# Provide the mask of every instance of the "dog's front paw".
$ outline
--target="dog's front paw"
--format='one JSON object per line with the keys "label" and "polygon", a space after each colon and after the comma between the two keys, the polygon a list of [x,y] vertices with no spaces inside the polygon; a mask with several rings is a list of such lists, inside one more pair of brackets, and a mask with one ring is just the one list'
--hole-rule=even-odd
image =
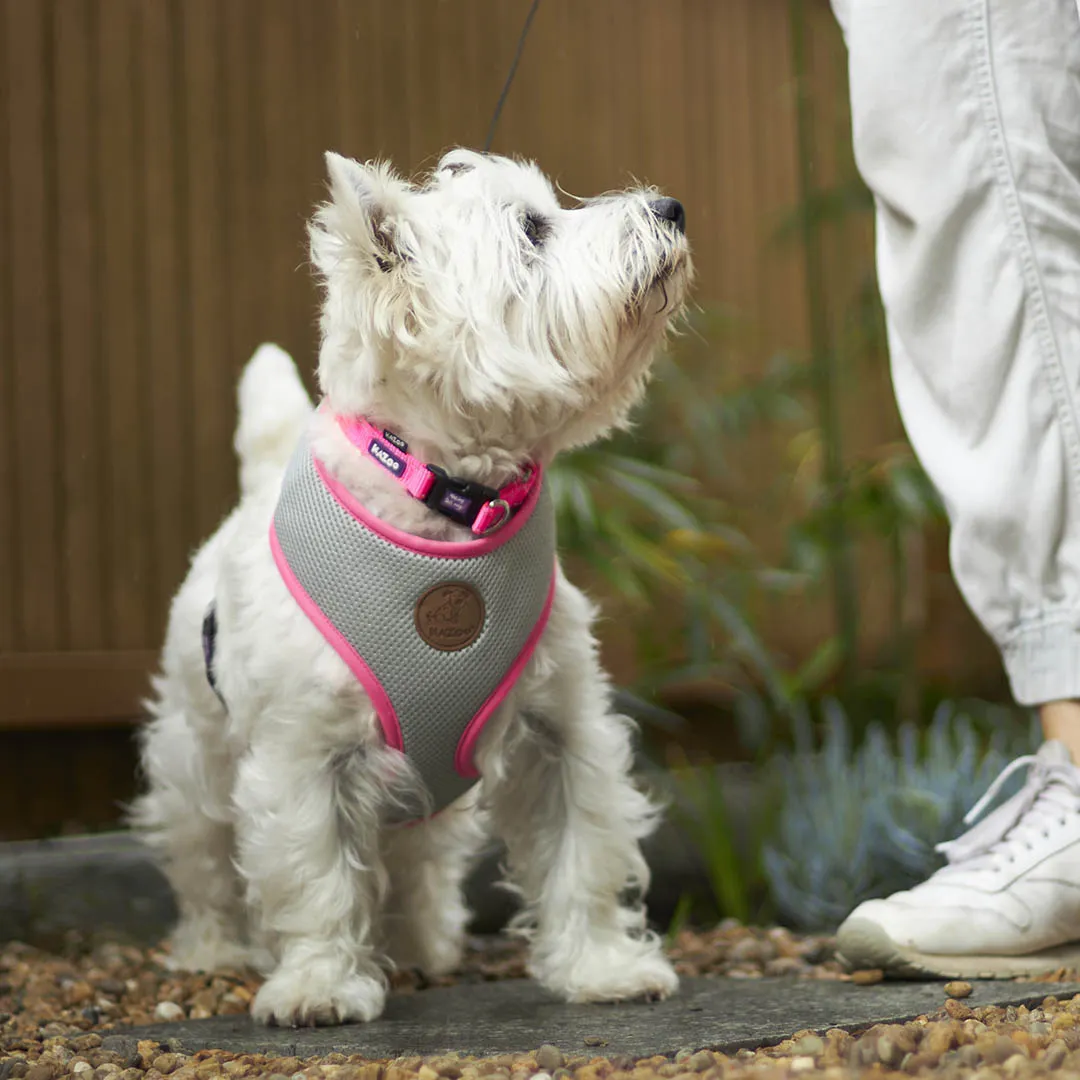
{"label": "dog's front paw", "polygon": [[550,990],[573,1003],[622,1001],[643,998],[655,1000],[667,998],[678,989],[678,977],[658,945],[629,940],[616,946],[588,946],[565,968],[554,967],[544,970],[542,965],[534,965],[535,975]]}
{"label": "dog's front paw", "polygon": [[281,1026],[302,1026],[331,1025],[354,1021],[366,1022],[377,1018],[383,1011],[386,994],[384,982],[381,978],[363,974],[338,972],[336,978],[330,971],[299,968],[281,968],[271,976],[258,992],[252,1004],[252,1015],[259,1022]]}

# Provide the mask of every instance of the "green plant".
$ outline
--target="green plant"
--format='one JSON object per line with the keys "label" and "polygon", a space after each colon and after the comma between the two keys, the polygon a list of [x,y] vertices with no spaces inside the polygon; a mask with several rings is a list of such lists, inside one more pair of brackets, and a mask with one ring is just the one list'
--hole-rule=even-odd
{"label": "green plant", "polygon": [[[618,435],[605,446],[564,455],[551,470],[561,548],[626,601],[637,628],[642,674],[638,692],[652,699],[674,684],[709,682],[731,687],[735,694],[761,694],[772,711],[783,716],[831,685],[844,660],[841,637],[828,633],[811,655],[788,662],[769,646],[759,620],[769,598],[803,599],[828,579],[833,540],[831,520],[842,512],[850,538],[885,542],[891,557],[896,637],[885,664],[893,683],[918,691],[910,629],[901,609],[910,575],[910,537],[919,535],[941,516],[938,498],[904,442],[886,442],[846,468],[843,500],[832,500],[817,477],[821,430],[806,405],[807,369],[785,354],[775,355],[762,372],[745,377],[724,355],[737,329],[725,312],[706,309],[690,320],[674,354],[658,365],[658,373],[634,433]],[[738,494],[739,462],[749,438],[760,438],[765,431],[773,443],[786,436],[788,470],[775,468],[771,487],[754,491],[759,507],[774,505],[795,516],[787,530],[788,554],[783,563],[769,557],[744,526],[748,510]],[[727,488],[736,493],[730,501],[715,494]],[[766,526],[776,533],[776,514]],[[911,716],[917,702],[901,711]]]}
{"label": "green plant", "polygon": [[[743,326],[731,312],[717,306],[695,312],[658,371],[634,432],[562,458],[550,472],[558,510],[561,548],[624,601],[619,616],[632,621],[638,646],[639,698],[655,703],[675,684],[706,684],[723,688],[745,743],[757,755],[792,742],[792,723],[826,693],[842,698],[860,732],[875,719],[890,725],[924,715],[927,693],[920,683],[914,646],[924,623],[920,606],[926,537],[944,516],[937,496],[906,443],[892,433],[862,448],[843,429],[846,418],[869,389],[855,377],[861,369],[881,370],[885,362],[884,329],[869,250],[838,282],[828,252],[851,220],[865,217],[873,204],[843,147],[836,182],[825,185],[815,135],[805,0],[789,0],[798,164],[798,203],[774,231],[776,240],[799,242],[810,327],[807,350],[778,353],[764,365],[741,349]],[[892,629],[889,639],[869,657],[858,598],[861,591],[854,554],[885,553]],[[770,642],[767,627],[782,603],[820,602],[828,598],[819,642],[808,656],[781,656]],[[745,459],[754,460],[754,488],[747,487]],[[772,543],[780,532],[787,534],[785,552]]]}
{"label": "green plant", "polygon": [[838,403],[836,359],[828,322],[825,267],[822,253],[821,218],[813,213],[821,199],[815,180],[815,149],[813,135],[813,102],[808,88],[807,31],[803,0],[789,0],[792,72],[794,83],[799,199],[799,230],[804,267],[804,284],[810,323],[810,365],[821,449],[821,480],[820,525],[827,539],[826,551],[835,612],[839,667],[843,682],[851,681],[858,648],[858,601],[852,543],[844,510],[848,484],[844,466]]}
{"label": "green plant", "polygon": [[[859,900],[907,886],[931,873],[938,861],[933,845],[960,832],[962,815],[1011,755],[1035,735],[1007,736],[1016,716],[988,705],[928,707],[930,695],[920,683],[914,646],[923,622],[911,599],[921,597],[926,536],[944,517],[938,496],[902,438],[868,432],[861,447],[843,425],[867,391],[857,375],[885,365],[884,322],[869,250],[837,282],[831,243],[873,207],[844,146],[837,181],[826,187],[815,142],[805,0],[789,0],[797,145],[798,204],[775,231],[776,239],[800,244],[808,320],[807,350],[778,353],[763,366],[739,352],[741,326],[728,310],[696,311],[655,381],[634,434],[621,434],[604,448],[571,454],[552,470],[563,552],[581,560],[626,602],[639,644],[642,676],[630,711],[674,730],[678,721],[654,703],[671,684],[704,681],[726,687],[739,744],[758,763],[777,821],[760,821],[760,836],[737,836],[714,770],[680,770],[675,811],[702,854],[717,909],[743,919],[753,914],[766,885],[773,905],[788,922],[814,928],[836,925]],[[829,600],[824,630],[810,656],[784,658],[770,646],[763,620],[776,600],[795,603],[824,595]],[[892,635],[867,664],[856,553],[885,554]],[[755,462],[755,488],[747,492],[742,461],[749,452]],[[786,531],[786,552],[769,549],[780,529]]]}
{"label": "green plant", "polygon": [[615,446],[579,450],[560,458],[548,473],[557,517],[561,550],[575,555],[626,599],[645,602],[656,585],[684,590],[688,584],[685,570],[671,551],[666,539],[678,530],[695,536],[706,531],[697,504],[698,481],[658,464],[622,452]]}
{"label": "green plant", "polygon": [[825,709],[824,735],[818,746],[805,718],[798,726],[797,750],[770,761],[765,776],[779,808],[775,831],[763,848],[763,866],[773,903],[784,922],[806,929],[832,929],[861,901],[908,888],[930,875],[942,862],[934,846],[963,832],[963,817],[1005,765],[1017,754],[1032,751],[1040,740],[1036,723],[1016,724],[1016,713],[1003,707],[942,705],[923,733],[914,724],[903,724],[894,739],[879,724],[871,727],[861,745],[855,747],[850,720],[838,702],[830,702]]}
{"label": "green plant", "polygon": [[694,905],[694,897],[688,893],[683,893],[679,898],[664,936],[666,945],[669,949],[676,941],[680,932],[689,924]]}
{"label": "green plant", "polygon": [[580,450],[560,458],[549,472],[558,519],[560,549],[613,589],[635,615],[644,676],[638,689],[648,699],[671,683],[692,679],[715,679],[747,692],[762,688],[776,707],[783,708],[788,692],[785,674],[763,639],[753,614],[755,596],[789,589],[795,576],[768,564],[739,525],[737,509],[708,492],[708,482],[726,473],[725,451],[762,421],[802,414],[794,389],[797,375],[778,357],[761,377],[719,385],[705,359],[723,348],[724,315],[702,311],[689,322],[679,357],[663,360],[635,432],[618,435],[603,447]]}
{"label": "green plant", "polygon": [[674,779],[677,793],[676,814],[701,853],[718,914],[722,917],[733,917],[745,922],[749,920],[752,912],[757,845],[753,844],[750,860],[741,854],[731,824],[725,793],[713,770],[706,768],[693,769],[685,767],[676,772]]}

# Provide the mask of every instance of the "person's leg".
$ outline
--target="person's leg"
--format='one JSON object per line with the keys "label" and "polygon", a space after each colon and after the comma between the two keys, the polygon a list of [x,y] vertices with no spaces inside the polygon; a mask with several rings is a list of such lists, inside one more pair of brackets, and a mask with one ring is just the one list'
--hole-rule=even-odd
{"label": "person's leg", "polygon": [[876,195],[879,269],[897,398],[911,441],[946,502],[952,523],[951,556],[956,579],[971,607],[1001,647],[1017,701],[1028,705],[1080,697],[1080,308],[1075,296],[1080,274],[1080,24],[1074,0],[1043,0],[1031,5],[1002,0],[853,0],[848,19],[855,146],[860,169]]}
{"label": "person's leg", "polygon": [[1074,763],[1080,764],[1080,701],[1073,700],[1047,702],[1039,709],[1043,733],[1046,738],[1058,740],[1067,747]]}
{"label": "person's leg", "polygon": [[860,170],[876,197],[879,274],[898,404],[914,448],[943,497],[951,520],[951,562],[957,583],[976,615],[999,645],[1017,702],[1041,706],[1048,743],[1033,764],[1023,794],[946,849],[950,865],[913,891],[860,906],[840,930],[840,946],[849,960],[911,971],[970,974],[1047,969],[1056,957],[1027,955],[1080,939],[1080,772],[1069,759],[1080,761],[1080,552],[1080,236],[1080,17],[1075,0],[833,0],[849,47],[855,152]]}

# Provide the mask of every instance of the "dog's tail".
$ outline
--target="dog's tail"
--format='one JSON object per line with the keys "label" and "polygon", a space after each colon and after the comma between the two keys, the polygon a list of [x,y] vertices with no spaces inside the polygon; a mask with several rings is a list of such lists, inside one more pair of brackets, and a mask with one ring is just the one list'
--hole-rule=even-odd
{"label": "dog's tail", "polygon": [[312,405],[291,357],[275,344],[262,344],[255,352],[243,371],[238,388],[239,417],[234,442],[240,465],[240,484],[242,496],[255,491],[265,483],[278,481],[311,414]]}

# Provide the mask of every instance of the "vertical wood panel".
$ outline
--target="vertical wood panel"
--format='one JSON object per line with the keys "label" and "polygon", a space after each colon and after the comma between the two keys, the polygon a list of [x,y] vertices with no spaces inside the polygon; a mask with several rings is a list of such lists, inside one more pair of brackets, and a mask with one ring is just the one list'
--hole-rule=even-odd
{"label": "vertical wood panel", "polygon": [[94,166],[100,116],[88,42],[93,41],[95,4],[82,0],[56,4],[54,10],[57,190],[55,239],[58,270],[58,303],[56,314],[61,379],[62,495],[65,508],[62,561],[66,591],[67,647],[92,651],[106,646],[105,617],[106,599],[101,571],[104,554],[101,513],[101,464],[107,436],[101,425],[101,400],[105,391],[96,375],[100,371],[99,280],[97,260],[99,238],[94,201]]}
{"label": "vertical wood panel", "polygon": [[[323,149],[389,159],[405,174],[427,167],[446,146],[481,144],[531,0],[42,0],[0,0],[0,651],[155,647],[188,551],[215,526],[235,495],[235,379],[254,344],[271,338],[293,351],[310,384],[315,359],[317,298],[305,260],[304,222],[324,188]],[[748,329],[739,344],[751,369],[782,347],[800,349],[806,337],[805,299],[798,252],[773,245],[774,226],[797,197],[787,4],[777,0],[542,0],[499,127],[494,149],[533,157],[574,194],[587,195],[640,177],[685,200],[699,273],[697,302],[732,307]],[[812,11],[811,49],[823,183],[843,173],[829,147],[847,144],[847,119],[839,98],[840,39],[824,4]],[[869,222],[859,221],[828,248],[832,311],[841,312],[870,258]],[[851,422],[853,445],[868,424],[896,424],[883,366],[862,382],[875,402]]]}
{"label": "vertical wood panel", "polygon": [[413,164],[426,170],[431,169],[448,146],[447,134],[459,126],[467,110],[462,106],[471,76],[467,70],[458,67],[458,56],[455,50],[461,17],[455,5],[444,0],[436,0],[424,8],[418,25],[413,28],[413,45],[409,52],[418,62],[418,76],[424,87],[425,104],[421,109],[421,117],[425,119],[421,129],[422,156]]}
{"label": "vertical wood panel", "polygon": [[152,332],[149,317],[150,286],[148,278],[152,262],[150,237],[153,225],[148,178],[147,130],[142,106],[146,100],[140,50],[142,14],[145,0],[135,0],[128,14],[128,37],[131,44],[131,59],[128,65],[127,87],[132,103],[132,124],[130,156],[133,179],[131,223],[132,260],[135,270],[133,308],[135,336],[135,362],[138,366],[135,388],[137,407],[131,423],[139,443],[137,478],[133,485],[137,490],[137,508],[131,516],[139,535],[136,541],[141,549],[139,592],[142,600],[142,628],[134,641],[144,645],[163,625],[160,589],[161,565],[155,510],[156,479],[153,475],[155,430],[151,419],[154,406]]}
{"label": "vertical wood panel", "polygon": [[405,65],[398,75],[406,84],[411,120],[407,170],[428,170],[434,165],[439,154],[444,149],[446,128],[440,121],[440,96],[455,92],[440,80],[440,54],[444,46],[439,31],[439,12],[443,5],[437,0],[405,0],[403,5],[406,42]]}
{"label": "vertical wood panel", "polygon": [[[575,118],[578,114],[576,86],[571,80],[567,60],[571,47],[565,35],[575,33],[566,3],[542,2],[535,16],[523,60],[496,132],[494,149],[519,153],[543,163],[575,195],[582,194],[577,176],[567,173],[566,162],[571,159],[567,144],[579,125]],[[509,6],[499,25],[506,28],[498,38],[486,40],[474,35],[474,47],[478,53],[475,62],[483,77],[477,79],[474,92],[481,105],[477,124],[478,140],[486,135],[497,98],[502,90],[527,8],[516,3]],[[560,145],[563,151],[561,167],[557,168],[549,160],[552,150]],[[537,67],[547,67],[547,73],[541,84],[536,78]],[[512,100],[521,111],[516,115],[510,111]]]}
{"label": "vertical wood panel", "polygon": [[794,91],[790,67],[791,46],[785,5],[749,6],[751,40],[769,43],[754,54],[758,59],[752,67],[751,95],[762,123],[751,143],[753,173],[761,207],[756,224],[758,242],[768,258],[756,279],[756,289],[748,306],[771,331],[759,337],[758,355],[778,347],[801,347],[807,340],[807,317],[802,264],[797,243],[777,244],[774,233],[783,215],[793,212],[798,196]]}
{"label": "vertical wood panel", "polygon": [[98,7],[98,68],[101,129],[98,188],[100,201],[102,266],[101,270],[102,354],[106,391],[101,421],[108,436],[107,494],[104,502],[111,597],[111,645],[120,648],[137,648],[149,639],[146,597],[150,586],[147,536],[152,536],[146,502],[146,449],[143,433],[144,384],[148,368],[139,350],[141,256],[137,215],[133,82],[135,55],[135,11],[138,0],[112,0]]}
{"label": "vertical wood panel", "polygon": [[368,87],[371,71],[371,64],[359,62],[371,41],[370,20],[370,5],[358,5],[348,0],[334,0],[334,31],[333,65],[335,77],[333,105],[336,111],[337,146],[325,148],[353,157],[366,157],[361,145],[363,125],[363,111],[370,107],[370,94]]}
{"label": "vertical wood panel", "polygon": [[141,208],[145,249],[143,256],[145,318],[147,342],[144,359],[148,375],[148,416],[151,432],[147,448],[151,489],[148,494],[156,579],[152,584],[153,609],[150,619],[150,642],[163,633],[170,596],[184,573],[194,517],[189,362],[189,327],[184,259],[183,169],[182,111],[177,100],[181,81],[167,0],[145,0],[139,11],[138,48],[141,83],[139,122],[142,133],[144,199]]}
{"label": "vertical wood panel", "polygon": [[[583,126],[572,118],[583,114],[588,77],[584,72],[575,72],[567,63],[567,53],[558,47],[557,34],[568,31],[565,21],[567,6],[560,0],[552,5],[541,3],[532,22],[529,38],[495,132],[493,150],[545,162],[549,169],[548,146],[560,146],[563,156],[586,167],[591,151],[591,126]],[[479,45],[488,75],[476,88],[484,103],[481,136],[487,133],[498,97],[502,94],[530,5],[529,0],[517,0],[498,6],[498,16],[484,20]],[[587,10],[583,7],[572,33],[581,34],[589,32],[581,21]],[[550,127],[544,120],[554,111],[557,127]],[[580,187],[582,181],[579,173],[570,181]]]}
{"label": "vertical wood panel", "polygon": [[[694,191],[699,197],[692,200],[693,223],[690,238],[708,238],[707,242],[697,244],[699,274],[707,280],[716,273],[719,292],[727,303],[738,302],[737,292],[750,273],[735,274],[740,236],[722,232],[728,174],[718,174],[714,164],[716,159],[714,109],[740,107],[731,91],[730,74],[714,54],[709,11],[715,7],[709,0],[686,0],[684,7],[683,33],[684,65],[681,82],[682,101],[687,111],[686,160]],[[722,245],[728,257],[718,264],[717,245]],[[712,177],[712,190],[703,191],[702,179]]]}
{"label": "vertical wood panel", "polygon": [[186,172],[189,204],[188,273],[190,294],[191,354],[187,359],[192,375],[193,394],[192,409],[195,516],[200,536],[210,532],[225,513],[236,488],[235,469],[229,448],[234,416],[233,395],[224,393],[229,335],[230,282],[222,272],[230,229],[224,213],[222,125],[221,41],[218,0],[183,0],[180,6],[184,51],[183,107],[186,111],[187,159],[179,164]]}
{"label": "vertical wood panel", "polygon": [[[296,272],[301,256],[297,243],[301,226],[291,194],[291,181],[295,166],[291,143],[292,136],[304,123],[297,98],[297,87],[302,77],[298,64],[292,18],[294,4],[280,0],[264,0],[259,9],[262,40],[258,59],[260,75],[258,94],[265,167],[265,182],[261,189],[260,224],[272,238],[264,273],[267,335],[288,348],[295,337],[298,276]],[[320,161],[318,165],[320,180],[324,171]]]}
{"label": "vertical wood panel", "polygon": [[57,543],[58,521],[55,490],[58,466],[52,321],[50,307],[54,297],[49,261],[52,193],[55,177],[50,160],[52,43],[47,31],[49,5],[7,0],[3,8],[7,23],[6,57],[11,105],[8,115],[9,207],[13,348],[12,397],[14,408],[16,518],[17,594],[14,601],[18,647],[25,649],[49,649],[63,644],[60,588],[61,560]]}
{"label": "vertical wood panel", "polygon": [[[321,150],[334,145],[359,157],[389,156],[404,173],[422,167],[449,144],[481,142],[512,57],[530,0],[406,0],[394,7],[370,0],[229,0],[70,0],[5,0],[8,93],[4,213],[21,208],[10,234],[3,302],[19,299],[4,321],[13,363],[1,372],[6,434],[5,528],[19,532],[0,555],[1,647],[84,647],[154,643],[188,549],[215,524],[236,490],[230,449],[236,373],[255,343],[272,337],[293,350],[308,373],[314,361],[316,296],[304,260],[303,222],[323,188]],[[540,7],[497,134],[497,149],[531,155],[578,194],[620,184],[631,174],[658,183],[687,201],[701,276],[699,294],[763,313],[761,351],[802,334],[798,280],[786,256],[763,249],[770,216],[793,199],[784,5],[774,2],[690,0],[549,0]],[[10,457],[31,431],[52,433],[27,472]],[[827,15],[815,22],[818,64],[829,44]],[[56,327],[59,379],[54,376],[49,327]],[[67,168],[49,166],[50,139]],[[54,91],[58,100],[53,131],[47,102]],[[47,64],[52,41],[61,58]]]}
{"label": "vertical wood panel", "polygon": [[[667,0],[641,0],[638,28],[643,118],[641,126],[640,153],[649,170],[644,178],[687,202],[688,223],[691,230],[697,230],[698,207],[690,204],[690,181],[685,152],[689,119],[687,104],[671,87],[672,74],[684,69],[684,40],[680,30],[685,17],[682,2],[671,3]],[[713,178],[714,198],[723,198],[727,176],[722,173]]]}
{"label": "vertical wood panel", "polygon": [[[722,287],[729,303],[743,311],[758,284],[763,236],[768,227],[762,219],[760,193],[753,166],[754,155],[749,151],[758,135],[754,122],[751,67],[757,60],[747,52],[750,13],[745,5],[738,5],[725,12],[725,17],[718,26],[714,20],[708,34],[710,48],[723,82],[713,96],[717,99],[712,113],[710,154],[712,174],[723,178],[723,186],[710,201],[717,212],[712,226],[725,240],[726,249],[722,265]],[[743,159],[742,168],[731,168],[729,162]]]}
{"label": "vertical wood panel", "polygon": [[[579,144],[581,153],[590,164],[584,183],[592,191],[611,186],[622,186],[628,164],[625,160],[619,162],[615,151],[617,130],[625,123],[624,106],[614,110],[610,108],[614,63],[613,26],[619,15],[610,3],[580,5],[578,12],[583,38],[593,44],[587,63],[580,63],[582,97],[579,105],[581,117],[604,116],[606,121],[595,125],[587,122],[575,125],[583,142]],[[601,180],[601,167],[608,174]]]}
{"label": "vertical wood panel", "polygon": [[338,143],[339,111],[335,106],[334,97],[338,81],[328,59],[334,56],[335,22],[329,18],[328,3],[317,8],[297,9],[300,16],[297,37],[299,70],[310,74],[303,82],[303,94],[298,104],[305,119],[302,136],[294,145],[290,200],[291,256],[289,286],[295,330],[289,344],[302,368],[313,369],[316,358],[309,331],[316,324],[319,295],[308,261],[305,223],[314,205],[323,199],[326,193],[324,152]]}
{"label": "vertical wood panel", "polygon": [[[265,301],[262,267],[267,248],[265,229],[260,226],[257,192],[268,182],[258,124],[254,122],[259,104],[254,85],[258,42],[252,31],[258,20],[258,10],[249,0],[238,0],[222,6],[223,30],[224,93],[221,103],[224,119],[224,185],[225,211],[230,222],[229,245],[225,267],[230,283],[230,321],[231,337],[228,347],[228,373],[230,377],[268,333],[264,319]],[[235,399],[235,388],[227,388],[226,397],[231,404]]]}
{"label": "vertical wood panel", "polygon": [[[615,9],[610,23],[612,32],[612,61],[609,69],[613,79],[612,89],[617,101],[621,102],[620,110],[623,121],[617,128],[619,137],[615,147],[616,160],[629,161],[635,158],[640,160],[645,110],[640,73],[642,65],[642,44],[639,32],[642,0],[633,0]],[[644,179],[640,172],[629,167],[624,173],[626,183]]]}
{"label": "vertical wood panel", "polygon": [[442,0],[439,6],[438,34],[441,41],[438,91],[440,149],[447,149],[452,143],[478,148],[482,145],[494,100],[492,96],[481,92],[480,70],[484,56],[478,31],[477,4],[464,6],[449,0]]}
{"label": "vertical wood panel", "polygon": [[18,569],[15,522],[18,513],[15,456],[14,389],[14,357],[17,345],[13,325],[12,270],[14,253],[11,242],[11,218],[10,185],[14,162],[11,154],[9,113],[13,107],[8,66],[6,62],[9,38],[7,23],[8,9],[0,6],[0,57],[6,61],[0,64],[0,651],[13,651],[17,644],[15,600]]}
{"label": "vertical wood panel", "polygon": [[377,90],[369,115],[378,155],[394,162],[401,171],[408,173],[412,167],[413,147],[412,127],[415,119],[412,110],[413,95],[404,74],[407,64],[407,41],[405,32],[404,3],[392,7],[384,4],[373,5],[375,41],[369,53],[377,74],[376,86]]}

